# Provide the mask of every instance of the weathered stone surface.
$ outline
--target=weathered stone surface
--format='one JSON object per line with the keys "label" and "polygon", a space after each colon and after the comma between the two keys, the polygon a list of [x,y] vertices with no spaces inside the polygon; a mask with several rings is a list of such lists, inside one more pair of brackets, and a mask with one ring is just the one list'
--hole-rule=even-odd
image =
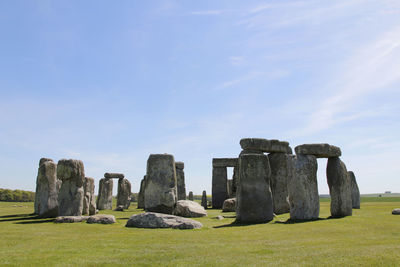
{"label": "weathered stone surface", "polygon": [[202,193],[202,195],[201,206],[205,209],[207,209],[207,195],[205,189]]}
{"label": "weathered stone surface", "polygon": [[350,180],[351,186],[352,209],[360,209],[360,193],[356,180],[354,173],[352,171],[348,171],[348,175]]}
{"label": "weathered stone surface", "polygon": [[90,217],[88,216],[57,216],[54,222],[57,223],[70,223],[81,222],[85,221]]}
{"label": "weathered stone surface", "polygon": [[102,210],[111,210],[112,208],[112,199],[113,185],[113,181],[112,179],[102,178],[99,182],[99,188],[97,200],[97,209]]}
{"label": "weathered stone surface", "polygon": [[214,168],[215,167],[233,167],[238,166],[238,158],[213,158],[212,163]]}
{"label": "weathered stone surface", "polygon": [[262,223],[270,221],[273,219],[273,206],[272,195],[270,187],[270,177],[271,173],[268,158],[266,155],[256,154],[242,154],[239,159],[239,170],[240,170],[238,187],[237,190],[236,221],[240,223]]}
{"label": "weathered stone surface", "polygon": [[87,223],[91,224],[95,223],[100,224],[111,224],[116,223],[116,220],[114,215],[113,215],[100,214],[91,216],[87,219]]}
{"label": "weathered stone surface", "polygon": [[233,188],[232,190],[233,185],[233,181],[232,179],[228,179],[227,182],[227,186],[228,198],[232,198],[233,196],[233,191],[232,193]]}
{"label": "weathered stone surface", "polygon": [[236,198],[229,198],[231,199],[226,199],[223,204],[222,211],[225,212],[232,212],[236,211]]}
{"label": "weathered stone surface", "polygon": [[178,200],[174,211],[174,215],[191,218],[192,217],[202,217],[207,216],[207,212],[205,210],[201,205],[196,202],[188,200]]}
{"label": "weathered stone surface", "polygon": [[105,173],[104,176],[104,178],[111,179],[115,178],[116,179],[123,179],[125,177],[124,174],[120,173]]}
{"label": "weathered stone surface", "polygon": [[118,180],[117,202],[117,206],[123,206],[123,209],[128,209],[130,205],[131,195],[131,184],[127,179],[123,178]]}
{"label": "weathered stone surface", "polygon": [[89,177],[85,178],[84,188],[84,192],[83,209],[82,214],[87,214],[92,215],[96,214],[96,198],[94,193],[95,187],[94,183],[94,179]]}
{"label": "weathered stone surface", "polygon": [[202,227],[201,223],[194,220],[173,215],[162,214],[162,213],[147,212],[142,214],[132,215],[126,225],[126,227],[149,228],[164,228],[185,229],[198,229]]}
{"label": "weathered stone surface", "polygon": [[213,167],[212,186],[212,207],[216,209],[218,209],[222,208],[223,202],[224,200],[228,198],[227,179],[227,171],[226,167]]}
{"label": "weathered stone surface", "polygon": [[395,208],[397,209],[392,210],[392,214],[395,215],[400,215],[400,208]]}
{"label": "weathered stone surface", "polygon": [[141,180],[140,189],[138,196],[138,201],[137,208],[140,209],[144,209],[145,205],[144,207],[144,198],[145,182],[146,176],[143,176],[145,177]]}
{"label": "weathered stone surface", "polygon": [[246,150],[252,150],[265,152],[269,153],[278,152],[285,153],[289,153],[291,150],[289,146],[289,143],[285,141],[281,141],[273,139],[271,140],[259,138],[244,138],[240,140],[241,149]]}
{"label": "weathered stone surface", "polygon": [[239,175],[239,166],[237,166],[233,168],[232,185],[232,197],[236,197],[237,186]]}
{"label": "weathered stone surface", "polygon": [[45,162],[49,161],[53,162],[53,160],[49,158],[41,158],[39,162],[39,167]]}
{"label": "weathered stone surface", "polygon": [[185,178],[184,170],[184,163],[182,162],[175,162],[176,169],[177,185],[178,200],[185,200],[186,198]]}
{"label": "weathered stone surface", "polygon": [[189,191],[189,194],[188,199],[191,201],[195,200],[194,199],[193,192],[191,191]]}
{"label": "weathered stone surface", "polygon": [[288,162],[289,172],[287,184],[289,197],[290,213],[290,218],[293,220],[309,220],[318,219],[319,215],[319,198],[317,180],[317,161],[315,156],[311,155],[303,155],[301,154],[296,156],[288,155]]}
{"label": "weathered stone surface", "polygon": [[331,199],[331,217],[339,217],[348,216],[352,215],[352,206],[351,185],[350,181],[345,164],[337,157],[332,157],[328,159],[327,168],[327,177],[328,183]]}
{"label": "weathered stone surface", "polygon": [[59,216],[81,216],[83,208],[84,188],[83,188],[85,177],[84,167],[83,162],[79,160],[68,159],[63,159],[58,161],[57,168],[57,176],[62,182],[58,197],[58,202],[59,206],[58,213]]}
{"label": "weathered stone surface", "polygon": [[289,175],[290,169],[289,171],[288,163],[287,154],[283,153],[270,153],[268,156],[271,169],[271,182],[270,184],[273,197],[273,205],[275,214],[281,214],[288,213],[290,210],[288,199],[287,180]]}
{"label": "weathered stone surface", "polygon": [[341,149],[338,147],[331,145],[322,143],[318,143],[316,144],[306,144],[300,145],[295,147],[295,150],[296,154],[313,155],[318,158],[324,158],[337,157],[341,156]]}
{"label": "weathered stone surface", "polygon": [[40,161],[41,163],[38,170],[38,174],[36,182],[36,186],[35,201],[34,205],[35,207],[35,214],[37,214],[41,217],[58,217],[58,194],[60,183],[57,178],[57,164],[49,159],[42,158]]}
{"label": "weathered stone surface", "polygon": [[145,211],[151,211],[172,214],[177,200],[177,184],[175,163],[173,155],[165,154],[151,154],[147,162],[147,168],[145,194]]}

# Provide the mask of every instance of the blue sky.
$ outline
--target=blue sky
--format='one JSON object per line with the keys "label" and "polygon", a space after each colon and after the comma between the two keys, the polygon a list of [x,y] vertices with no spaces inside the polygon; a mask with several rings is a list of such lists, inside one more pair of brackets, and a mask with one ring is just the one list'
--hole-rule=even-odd
{"label": "blue sky", "polygon": [[[212,157],[236,157],[240,152],[239,140],[244,137],[259,137],[289,141],[292,147],[305,143],[325,142],[340,146],[347,168],[354,171],[362,194],[389,190],[400,193],[400,162],[398,155],[400,144],[400,2],[396,1],[345,0],[341,1],[117,1],[44,1],[0,1],[0,188],[34,190],[39,159],[43,157],[80,159],[84,161],[86,175],[98,180],[108,171],[123,172],[132,183],[134,191],[138,191],[140,180],[145,173],[147,157],[152,153],[172,153],[177,161],[185,161],[186,188],[200,194],[204,189],[211,193]],[[319,160],[318,180],[320,193],[328,193],[325,174],[326,160]]]}

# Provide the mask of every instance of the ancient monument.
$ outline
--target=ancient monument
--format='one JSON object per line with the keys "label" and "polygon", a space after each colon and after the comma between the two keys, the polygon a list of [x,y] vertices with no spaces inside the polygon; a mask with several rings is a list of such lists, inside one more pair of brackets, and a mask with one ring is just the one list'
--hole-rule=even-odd
{"label": "ancient monument", "polygon": [[194,199],[194,196],[192,191],[189,191],[188,199],[191,201],[195,200]]}
{"label": "ancient monument", "polygon": [[121,207],[124,209],[128,209],[130,205],[131,199],[131,184],[127,179],[123,178],[119,178],[118,182],[117,201],[117,207]]}
{"label": "ancient monument", "polygon": [[207,209],[207,195],[205,189],[202,193],[202,195],[201,206],[205,209]]}
{"label": "ancient monument", "polygon": [[95,190],[94,179],[89,177],[85,178],[84,186],[84,190],[83,209],[82,214],[96,215],[96,204],[94,190]]}
{"label": "ancient monument", "polygon": [[97,209],[102,210],[111,210],[112,208],[112,199],[113,183],[113,179],[103,178],[99,180],[99,187],[97,199]]}
{"label": "ancient monument", "polygon": [[354,173],[352,171],[348,171],[348,173],[351,185],[351,189],[352,207],[354,209],[360,209],[360,193],[356,180]]}
{"label": "ancient monument", "polygon": [[175,162],[176,171],[177,183],[177,188],[178,200],[186,200],[186,195],[185,180],[184,167],[184,163],[182,162]]}
{"label": "ancient monument", "polygon": [[[212,207],[218,209],[222,208],[223,203],[225,199],[229,198],[228,189],[227,167],[231,167],[238,168],[238,158],[214,158],[212,161],[213,170],[212,173]],[[232,189],[231,191],[236,193],[236,189],[235,180],[232,183]]]}
{"label": "ancient monument", "polygon": [[140,186],[140,190],[138,196],[138,201],[137,208],[140,209],[144,209],[144,197],[145,181],[146,177],[145,175],[141,181]]}
{"label": "ancient monument", "polygon": [[112,209],[112,205],[113,179],[118,179],[117,204],[117,210],[128,209],[130,205],[131,195],[131,183],[126,179],[124,174],[120,173],[105,173],[104,178],[100,179],[99,186],[98,196],[97,201],[97,208],[100,210]]}

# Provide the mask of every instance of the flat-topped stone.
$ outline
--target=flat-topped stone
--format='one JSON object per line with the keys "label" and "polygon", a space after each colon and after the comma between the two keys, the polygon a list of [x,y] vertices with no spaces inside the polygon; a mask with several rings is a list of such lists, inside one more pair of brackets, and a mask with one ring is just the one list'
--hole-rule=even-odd
{"label": "flat-topped stone", "polygon": [[149,228],[163,228],[184,229],[197,229],[202,227],[202,224],[200,222],[187,218],[180,217],[178,216],[159,213],[149,212],[138,214],[136,215],[132,215],[126,224],[126,227]]}
{"label": "flat-topped stone", "polygon": [[176,169],[180,169],[183,170],[184,168],[184,162],[175,162],[175,165]]}
{"label": "flat-topped stone", "polygon": [[204,208],[198,203],[193,201],[187,200],[178,200],[176,206],[175,205],[174,215],[191,218],[192,217],[202,217],[207,216],[207,213]]}
{"label": "flat-topped stone", "polygon": [[267,140],[269,139],[257,138],[244,138],[240,140],[241,149],[249,151],[259,151],[268,153],[277,152],[286,153],[290,154],[291,152],[291,148],[289,147],[289,143],[285,141],[280,141],[275,139]]}
{"label": "flat-topped stone", "polygon": [[340,157],[341,155],[341,149],[338,147],[324,143],[318,143],[316,144],[306,144],[300,145],[295,147],[295,150],[296,154],[310,155],[314,155],[318,158],[323,158]]}
{"label": "flat-topped stone", "polygon": [[91,224],[95,223],[100,224],[111,224],[116,223],[116,220],[114,215],[100,214],[91,216],[87,219],[87,223]]}
{"label": "flat-topped stone", "polygon": [[82,222],[88,220],[89,216],[57,216],[54,222],[57,223],[69,223]]}
{"label": "flat-topped stone", "polygon": [[124,174],[120,173],[105,173],[104,176],[104,178],[111,179],[113,178],[118,179],[123,179],[125,177]]}
{"label": "flat-topped stone", "polygon": [[215,167],[233,167],[238,166],[238,158],[213,158],[212,163],[214,168]]}

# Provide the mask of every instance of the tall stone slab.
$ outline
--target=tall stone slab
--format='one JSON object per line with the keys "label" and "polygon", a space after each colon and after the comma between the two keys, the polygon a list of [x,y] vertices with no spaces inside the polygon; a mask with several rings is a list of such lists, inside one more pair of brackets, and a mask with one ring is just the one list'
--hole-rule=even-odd
{"label": "tall stone slab", "polygon": [[232,197],[235,197],[236,195],[237,187],[239,172],[239,167],[238,165],[233,168],[232,185]]}
{"label": "tall stone slab", "polygon": [[290,210],[288,199],[287,180],[289,175],[290,169],[289,171],[288,163],[287,154],[283,153],[270,153],[268,156],[271,169],[271,182],[270,184],[273,197],[274,209],[274,214],[281,214],[288,213]]}
{"label": "tall stone slab", "polygon": [[84,192],[83,209],[82,214],[96,215],[96,198],[94,192],[95,192],[95,188],[94,179],[89,177],[85,177],[84,188]]}
{"label": "tall stone slab", "polygon": [[341,217],[348,216],[352,215],[352,204],[351,185],[350,181],[345,164],[341,161],[339,157],[332,157],[328,159],[327,168],[327,177],[328,183],[331,199],[331,217]]}
{"label": "tall stone slab", "polygon": [[236,222],[241,223],[262,223],[270,221],[273,219],[273,206],[272,193],[270,187],[270,177],[271,173],[268,158],[266,155],[258,154],[242,154],[239,158],[239,181],[237,191]]}
{"label": "tall stone slab", "polygon": [[175,161],[173,155],[167,154],[151,154],[148,159],[147,164],[147,168],[145,188],[145,210],[148,211],[172,214],[177,201],[177,185]]}
{"label": "tall stone slab", "polygon": [[81,216],[83,208],[84,189],[83,187],[85,179],[85,175],[83,162],[79,160],[67,159],[62,159],[58,161],[57,168],[57,176],[62,182],[58,197],[58,202],[59,206],[58,213],[59,216]]}
{"label": "tall stone slab", "polygon": [[228,198],[232,198],[233,196],[233,179],[228,179],[227,182],[227,188],[228,194]]}
{"label": "tall stone slab", "polygon": [[351,185],[352,206],[353,209],[360,209],[360,193],[356,180],[354,173],[352,171],[348,171],[348,173]]}
{"label": "tall stone slab", "polygon": [[36,184],[35,203],[34,202],[35,210],[35,214],[37,214],[41,217],[58,217],[58,195],[59,187],[60,183],[57,178],[57,164],[50,159],[42,158],[40,162]]}
{"label": "tall stone slab", "polygon": [[202,193],[202,195],[201,206],[205,209],[207,209],[207,195],[205,189]]}
{"label": "tall stone slab", "polygon": [[122,206],[124,210],[125,209],[128,209],[130,205],[131,195],[131,184],[128,180],[124,178],[120,178],[118,181],[117,201],[117,207]]}
{"label": "tall stone slab", "polygon": [[186,195],[185,180],[184,167],[184,163],[182,162],[175,162],[176,169],[177,183],[178,200],[186,200]]}
{"label": "tall stone slab", "polygon": [[221,209],[224,202],[228,197],[228,175],[226,169],[226,167],[213,167],[212,184],[212,207],[215,209]]}
{"label": "tall stone slab", "polygon": [[191,202],[192,201],[194,200],[194,196],[192,191],[189,191],[189,195],[188,198]]}
{"label": "tall stone slab", "polygon": [[97,200],[97,209],[100,210],[112,210],[112,203],[113,183],[113,179],[103,178],[99,180],[99,188]]}
{"label": "tall stone slab", "polygon": [[145,180],[146,176],[144,176],[144,177],[141,181],[140,188],[138,196],[138,201],[137,208],[140,209],[144,209],[145,205],[144,207],[144,194],[145,184]]}
{"label": "tall stone slab", "polygon": [[317,180],[317,160],[315,156],[311,155],[304,155],[300,154],[296,156],[288,155],[288,162],[289,172],[287,185],[289,197],[290,213],[290,219],[295,220],[309,220],[318,219],[319,215],[319,198]]}

